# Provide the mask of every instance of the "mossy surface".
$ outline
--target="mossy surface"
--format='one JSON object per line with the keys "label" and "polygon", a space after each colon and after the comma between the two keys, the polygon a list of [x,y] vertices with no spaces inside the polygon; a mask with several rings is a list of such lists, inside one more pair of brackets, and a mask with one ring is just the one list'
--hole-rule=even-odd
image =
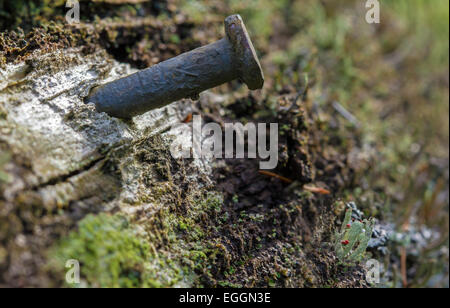
{"label": "mossy surface", "polygon": [[144,232],[131,224],[125,216],[100,214],[95,216],[89,215],[79,223],[78,230],[73,232],[64,239],[50,255],[51,262],[58,262],[56,266],[64,264],[67,260],[74,259],[80,261],[81,274],[87,286],[96,287],[167,287],[174,286],[182,277],[182,270],[173,263],[157,253],[153,254],[148,240]]}

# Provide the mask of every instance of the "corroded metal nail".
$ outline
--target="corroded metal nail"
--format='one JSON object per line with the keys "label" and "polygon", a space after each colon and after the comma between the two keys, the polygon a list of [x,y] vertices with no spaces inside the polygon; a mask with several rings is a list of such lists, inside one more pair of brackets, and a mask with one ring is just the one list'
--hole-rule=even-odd
{"label": "corroded metal nail", "polygon": [[98,112],[105,112],[112,116],[122,118],[129,118],[163,106],[183,98],[196,98],[201,92],[238,78],[245,82],[250,90],[261,89],[264,83],[264,76],[254,48],[241,17],[237,14],[225,18],[225,38],[211,44],[196,49],[165,61],[151,67],[128,76],[95,88],[91,92],[87,99],[87,103],[94,103]]}

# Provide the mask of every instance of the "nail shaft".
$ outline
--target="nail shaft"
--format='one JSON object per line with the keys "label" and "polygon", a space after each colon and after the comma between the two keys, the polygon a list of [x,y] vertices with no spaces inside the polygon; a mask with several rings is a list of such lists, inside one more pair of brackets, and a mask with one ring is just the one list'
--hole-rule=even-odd
{"label": "nail shaft", "polygon": [[263,74],[257,57],[242,20],[239,15],[231,15],[225,21],[226,37],[218,41],[183,54],[128,76],[95,88],[87,98],[87,103],[94,103],[98,112],[105,112],[112,116],[120,118],[129,118],[166,105],[172,102],[185,98],[196,97],[203,91],[239,78],[243,80],[251,90],[262,88],[264,81]]}

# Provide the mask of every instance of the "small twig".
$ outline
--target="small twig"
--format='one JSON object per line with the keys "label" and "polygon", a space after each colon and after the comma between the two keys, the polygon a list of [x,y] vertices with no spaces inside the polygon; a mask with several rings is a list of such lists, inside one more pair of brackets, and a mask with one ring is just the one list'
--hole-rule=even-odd
{"label": "small twig", "polygon": [[325,195],[331,194],[331,192],[329,190],[319,187],[305,185],[302,187],[306,190],[311,192],[320,194]]}
{"label": "small twig", "polygon": [[408,286],[407,275],[407,266],[406,262],[407,260],[406,253],[406,249],[407,248],[403,247],[401,249],[401,269],[402,283],[404,288],[406,288]]}
{"label": "small twig", "polygon": [[339,103],[335,101],[332,104],[334,109],[338,112],[347,120],[353,125],[358,128],[361,126],[360,123],[357,118],[346,109]]}
{"label": "small twig", "polygon": [[259,174],[260,174],[276,178],[286,183],[290,184],[294,181],[290,179],[280,175],[276,174],[275,173],[263,170],[259,170]]}

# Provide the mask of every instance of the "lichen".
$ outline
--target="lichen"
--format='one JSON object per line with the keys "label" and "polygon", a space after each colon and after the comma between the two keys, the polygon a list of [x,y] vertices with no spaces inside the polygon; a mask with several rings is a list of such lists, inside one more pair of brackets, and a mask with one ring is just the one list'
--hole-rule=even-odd
{"label": "lichen", "polygon": [[344,220],[341,227],[341,230],[335,234],[335,251],[337,256],[342,263],[349,264],[360,262],[364,257],[370,238],[371,240],[374,223],[374,220],[352,221],[352,209],[350,208],[346,211]]}

